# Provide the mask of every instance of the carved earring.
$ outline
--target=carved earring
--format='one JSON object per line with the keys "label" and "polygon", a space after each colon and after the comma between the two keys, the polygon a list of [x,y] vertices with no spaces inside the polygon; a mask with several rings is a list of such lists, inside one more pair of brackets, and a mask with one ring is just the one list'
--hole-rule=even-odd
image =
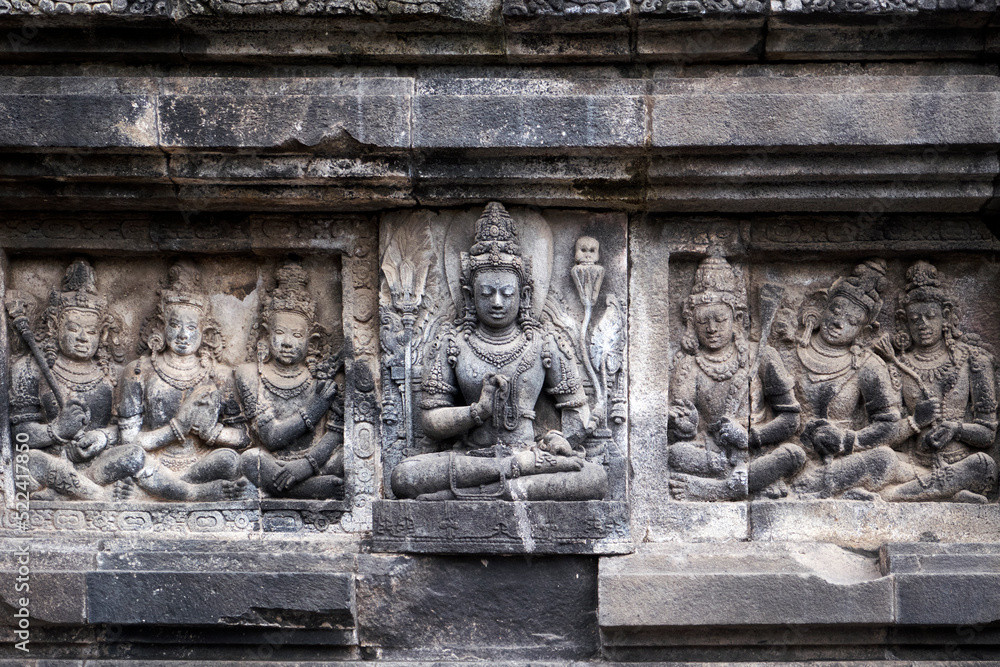
{"label": "carved earring", "polygon": [[256,357],[259,364],[264,364],[268,361],[269,355],[269,346],[266,341],[260,340],[256,345]]}
{"label": "carved earring", "polygon": [[152,352],[156,354],[162,352],[165,348],[165,340],[163,334],[159,333],[152,333],[147,340],[147,345]]}
{"label": "carved earring", "polygon": [[892,341],[895,348],[901,351],[906,351],[912,346],[912,338],[907,331],[900,329],[893,337]]}

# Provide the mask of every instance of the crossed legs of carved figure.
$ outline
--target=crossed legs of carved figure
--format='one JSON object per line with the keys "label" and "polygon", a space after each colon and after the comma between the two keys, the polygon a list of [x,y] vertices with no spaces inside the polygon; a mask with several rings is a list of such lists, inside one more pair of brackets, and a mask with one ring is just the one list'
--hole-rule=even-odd
{"label": "crossed legs of carved figure", "polygon": [[192,501],[205,501],[238,499],[243,496],[247,483],[245,479],[240,479],[240,457],[235,451],[228,449],[220,449],[214,451],[188,468],[182,475],[178,475],[159,463],[149,464],[135,476],[136,484],[150,495],[167,500]]}
{"label": "crossed legs of carved figure", "polygon": [[[607,482],[603,467],[586,462],[582,457],[554,455],[539,456],[535,450],[529,449],[505,457],[497,458],[469,456],[454,452],[443,452],[419,455],[408,458],[398,464],[392,473],[391,486],[396,497],[424,500],[444,500],[465,497],[504,497],[509,499],[516,493],[519,500],[587,500],[604,498]],[[501,479],[508,480],[507,488],[500,488]],[[483,487],[492,486],[498,487],[494,490],[483,491]]]}
{"label": "crossed legs of carved figure", "polygon": [[840,495],[846,499],[873,500],[880,497],[877,492],[889,485],[905,483],[915,478],[909,465],[900,460],[895,451],[888,447],[882,446],[848,455],[825,464],[795,482],[794,489],[803,497],[833,498]]}
{"label": "crossed legs of carved figure", "polygon": [[985,453],[978,452],[956,463],[942,466],[926,473],[917,473],[917,478],[882,492],[883,498],[890,501],[905,502],[944,500],[983,504],[988,502],[986,495],[996,487],[998,476],[998,467],[996,462]]}
{"label": "crossed legs of carved figure", "polygon": [[29,472],[37,482],[36,491],[49,488],[60,495],[76,499],[89,500],[106,500],[114,498],[114,489],[108,486],[116,482],[128,480],[143,467],[145,460],[145,452],[139,446],[123,446],[107,449],[79,469],[66,459],[36,450],[29,451]]}

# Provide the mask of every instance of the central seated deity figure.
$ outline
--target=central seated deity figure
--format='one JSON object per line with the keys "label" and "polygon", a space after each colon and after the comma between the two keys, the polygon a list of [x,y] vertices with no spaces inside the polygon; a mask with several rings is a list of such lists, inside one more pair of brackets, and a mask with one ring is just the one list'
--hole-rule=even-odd
{"label": "central seated deity figure", "polygon": [[[489,203],[477,222],[475,240],[470,252],[461,254],[461,288],[464,300],[461,316],[432,342],[427,354],[417,417],[427,438],[451,445],[450,451],[416,455],[403,460],[392,472],[391,487],[396,497],[424,500],[476,499],[494,498],[512,500],[595,500],[605,497],[608,481],[603,466],[584,460],[583,440],[594,427],[571,346],[559,344],[553,331],[540,323],[532,312],[533,282],[530,259],[523,256],[514,220],[499,203]],[[536,439],[536,405],[544,389],[553,399],[561,420],[561,430],[549,430]]]}

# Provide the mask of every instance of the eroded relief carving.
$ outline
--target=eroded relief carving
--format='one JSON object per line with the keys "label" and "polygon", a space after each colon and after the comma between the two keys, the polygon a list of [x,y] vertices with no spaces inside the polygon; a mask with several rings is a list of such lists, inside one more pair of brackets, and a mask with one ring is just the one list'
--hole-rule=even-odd
{"label": "eroded relief carving", "polygon": [[672,471],[670,486],[673,497],[684,500],[738,500],[759,493],[776,498],[789,494],[785,481],[803,467],[806,456],[800,445],[786,441],[793,437],[799,424],[800,406],[794,395],[794,383],[777,352],[765,343],[780,293],[762,299],[762,311],[769,310],[760,344],[747,341],[745,332],[747,301],[744,288],[725,259],[711,256],[699,265],[691,293],[683,306],[684,330],[681,347],[674,360],[669,419],[669,460]]}
{"label": "eroded relief carving", "polygon": [[[235,273],[214,273],[244,297],[217,293],[203,285],[202,273],[193,262],[181,261],[171,266],[159,292],[154,314],[142,322],[147,307],[141,297],[99,292],[96,272],[86,260],[77,259],[48,296],[46,307],[39,306],[36,270],[51,271],[44,261],[34,260],[18,267],[18,282],[33,289],[9,289],[5,299],[12,331],[11,426],[13,435],[28,444],[27,471],[18,490],[32,494],[32,499],[93,501],[86,510],[34,509],[31,520],[46,526],[45,512],[54,517],[104,517],[100,502],[128,503],[110,522],[53,520],[52,529],[159,530],[163,521],[131,521],[130,517],[154,517],[138,506],[149,501],[245,501],[262,496],[308,499],[343,498],[344,481],[344,354],[332,352],[335,339],[319,321],[317,301],[309,289],[310,275],[297,260],[284,263],[274,272],[274,288],[266,291],[253,265],[232,266]],[[374,381],[361,362],[354,372],[356,424],[369,423]],[[146,294],[140,286],[144,279],[156,280],[154,268],[125,263],[115,263],[110,282]],[[227,529],[252,529],[260,519],[243,508],[232,510],[243,518]],[[371,457],[373,436],[368,424],[368,440],[358,443],[354,454],[363,462]],[[213,303],[222,304],[223,316],[216,318]],[[297,508],[284,508],[302,524]],[[170,516],[184,524],[196,516]],[[198,514],[196,529],[209,524]],[[325,310],[340,308],[336,297]],[[358,478],[362,489],[372,474]],[[221,526],[213,509],[211,524]]]}
{"label": "eroded relief carving", "polygon": [[29,445],[28,464],[31,480],[28,490],[36,498],[59,497],[93,500],[116,499],[128,494],[131,477],[144,466],[144,451],[134,444],[121,442],[114,406],[114,393],[124,355],[120,321],[109,311],[107,300],[97,294],[93,268],[85,260],[77,259],[67,270],[60,289],[52,289],[44,316],[43,344],[40,348],[28,318],[32,300],[29,295],[8,294],[7,305],[14,327],[29,346],[30,353],[14,362],[11,373],[10,407],[12,434]]}
{"label": "eroded relief carving", "polygon": [[[742,320],[747,310],[745,284],[721,257],[710,257],[699,264],[691,294],[683,305],[684,333],[673,366],[668,432],[671,495],[680,500],[736,500],[758,498],[989,502],[995,495],[999,470],[990,452],[997,435],[997,365],[992,353],[978,336],[959,330],[956,300],[933,265],[922,260],[906,268],[897,297],[891,296],[890,266],[882,259],[867,260],[823,289],[786,289],[759,282],[757,325],[763,342],[774,332],[771,346],[746,342]],[[895,331],[882,333],[879,319],[886,302],[895,304]]]}
{"label": "eroded relief carving", "polygon": [[279,269],[276,288],[265,300],[262,310],[262,335],[255,352],[258,361],[238,367],[235,378],[244,414],[260,446],[242,453],[242,471],[249,480],[270,496],[325,499],[343,495],[343,391],[334,378],[342,363],[340,356],[328,357],[326,334],[315,320],[316,304],[307,291],[308,276],[300,265],[289,263]]}
{"label": "eroded relief carving", "polygon": [[198,271],[189,264],[179,263],[170,268],[167,287],[161,291],[159,307],[155,316],[147,325],[140,344],[145,354],[124,368],[118,411],[123,444],[138,444],[148,453],[146,465],[135,478],[138,486],[150,496],[167,500],[215,500],[240,498],[247,484],[241,479],[239,450],[249,447],[250,440],[239,414],[232,382],[232,370],[219,361],[224,341],[222,333],[212,317],[209,296],[202,291]]}
{"label": "eroded relief carving", "polygon": [[[411,455],[396,465],[390,481],[396,497],[435,500],[502,498],[526,500],[590,500],[603,498],[608,487],[604,467],[586,460],[583,442],[594,427],[571,345],[560,343],[557,332],[539,321],[535,309],[536,287],[532,259],[523,255],[516,222],[499,203],[490,203],[476,223],[475,245],[461,255],[459,289],[461,308],[458,319],[441,327],[425,357],[421,400],[415,407],[423,432],[432,440],[451,447],[450,451]],[[553,398],[561,426],[535,440],[536,403],[543,390]]]}

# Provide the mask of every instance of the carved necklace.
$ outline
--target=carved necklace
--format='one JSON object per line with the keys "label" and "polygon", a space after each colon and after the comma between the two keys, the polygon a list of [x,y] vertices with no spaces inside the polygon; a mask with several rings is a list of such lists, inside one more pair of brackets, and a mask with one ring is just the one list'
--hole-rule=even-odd
{"label": "carved necklace", "polygon": [[104,373],[99,367],[90,369],[86,371],[78,371],[71,368],[63,363],[61,358],[57,358],[55,363],[52,369],[54,374],[64,383],[76,393],[85,393],[90,391],[97,387],[104,378]]}
{"label": "carved necklace", "polygon": [[[267,389],[271,393],[285,400],[289,400],[300,395],[312,385],[312,377],[307,368],[303,368],[299,370],[293,375],[284,375],[275,369],[261,365],[260,364],[258,373],[262,383]],[[285,379],[298,380],[298,382],[289,386],[282,386],[277,382],[266,377],[268,372],[274,373],[277,376]]]}
{"label": "carved necklace", "polygon": [[712,379],[717,382],[727,381],[733,377],[739,368],[739,361],[736,346],[731,344],[729,353],[725,358],[718,360],[710,359],[706,354],[695,354],[695,360],[701,370]]}
{"label": "carved necklace", "polygon": [[[528,340],[526,336],[521,335],[518,344],[510,350],[506,351],[498,351],[486,349],[480,346],[473,338],[493,346],[497,345],[497,343],[484,339],[477,329],[472,335],[466,334],[465,338],[474,354],[482,360],[498,368],[501,368],[510,364],[519,358],[527,346]],[[520,332],[520,330],[515,330],[515,335],[511,337],[512,341]]]}
{"label": "carved necklace", "polygon": [[200,364],[191,368],[180,368],[172,364],[164,358],[162,361],[165,366],[175,372],[180,373],[188,373],[192,370],[201,370],[197,374],[189,378],[179,378],[169,373],[167,369],[162,367],[159,355],[153,354],[151,358],[152,365],[159,378],[169,385],[181,391],[187,391],[201,384],[208,375],[210,371],[210,365],[203,367]]}
{"label": "carved necklace", "polygon": [[915,371],[926,384],[933,384],[939,387],[943,394],[947,394],[956,386],[959,376],[959,368],[953,355],[946,349],[930,353],[921,353],[915,350],[909,354],[904,354],[899,357],[903,364]]}

